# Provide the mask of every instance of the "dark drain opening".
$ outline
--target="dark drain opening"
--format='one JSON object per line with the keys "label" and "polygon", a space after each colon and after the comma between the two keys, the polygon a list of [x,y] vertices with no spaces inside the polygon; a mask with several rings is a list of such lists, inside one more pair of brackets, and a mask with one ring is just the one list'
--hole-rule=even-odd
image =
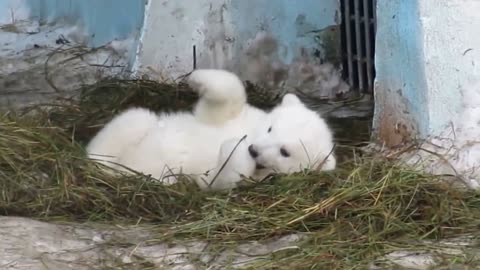
{"label": "dark drain opening", "polygon": [[375,44],[376,22],[376,0],[340,0],[340,5],[342,17],[341,26],[341,48],[343,72],[343,76],[353,89],[357,89],[362,93],[373,93],[375,73],[374,60]]}

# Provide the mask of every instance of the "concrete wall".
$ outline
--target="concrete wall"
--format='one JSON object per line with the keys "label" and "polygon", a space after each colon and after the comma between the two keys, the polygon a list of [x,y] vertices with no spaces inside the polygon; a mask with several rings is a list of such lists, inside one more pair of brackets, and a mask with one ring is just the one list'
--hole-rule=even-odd
{"label": "concrete wall", "polygon": [[[29,103],[49,100],[59,95],[68,94],[68,90],[77,88],[82,84],[93,83],[103,76],[119,74],[129,69],[134,60],[139,36],[142,26],[146,0],[104,0],[100,1],[92,0],[1,0],[0,8],[0,63],[0,106],[19,106]],[[69,44],[57,44],[61,39],[68,40]],[[82,53],[82,58],[76,57]]]}
{"label": "concrete wall", "polygon": [[[51,51],[61,47],[55,42],[61,35],[71,42],[67,47],[82,45],[88,47],[97,47],[109,43],[107,50],[90,56],[93,62],[74,64],[82,65],[90,71],[88,76],[61,73],[71,69],[58,67],[58,78],[64,78],[61,83],[78,82],[82,78],[99,73],[90,64],[105,65],[105,60],[115,66],[126,66],[137,74],[148,73],[156,79],[172,79],[191,71],[193,66],[192,47],[197,45],[198,67],[237,69],[244,49],[259,31],[267,31],[273,34],[279,41],[281,48],[280,59],[288,64],[302,46],[310,50],[317,49],[321,57],[332,57],[338,48],[336,41],[338,14],[338,0],[305,0],[299,1],[279,0],[275,1],[265,0],[162,0],[2,0],[0,6],[0,44],[7,44],[0,52],[0,60],[6,64],[0,67],[0,86],[14,93],[25,88],[31,93],[45,92],[43,88],[47,87],[50,94],[53,90],[46,81],[36,82],[42,79],[39,70]],[[122,58],[119,64],[110,61],[109,54]],[[29,94],[18,100],[31,99],[37,100],[37,94]],[[32,78],[33,73],[37,74],[36,79],[26,80],[20,78]],[[110,43],[114,40],[121,40],[116,43]],[[66,60],[70,56],[64,55]]]}
{"label": "concrete wall", "polygon": [[135,70],[140,73],[154,71],[165,77],[171,78],[190,71],[192,67],[192,46],[197,45],[198,61],[199,67],[218,67],[234,69],[243,50],[259,31],[268,31],[274,34],[282,47],[281,59],[288,64],[302,46],[308,49],[318,48],[322,54],[332,54],[339,46],[329,44],[333,31],[321,31],[326,29],[336,30],[339,9],[337,0],[305,0],[298,2],[279,0],[274,2],[267,0],[179,0],[173,1],[119,0],[5,0],[0,2],[0,23],[11,23],[13,14],[17,22],[23,20],[38,21],[41,25],[50,24],[61,24],[76,25],[86,38],[86,45],[95,47],[103,45],[115,39],[123,40],[132,37],[135,41],[131,50],[130,61],[135,63]]}
{"label": "concrete wall", "polygon": [[0,25],[11,24],[18,20],[23,20],[28,18],[30,14],[30,9],[26,4],[26,0],[2,0],[0,3]]}
{"label": "concrete wall", "polygon": [[114,40],[121,40],[132,39],[129,50],[129,62],[132,63],[136,57],[135,54],[144,20],[145,6],[148,0],[104,0],[100,1],[94,0],[25,0],[30,12],[28,17],[32,20],[38,20],[43,23],[65,23],[79,26],[85,33],[88,38],[87,45],[94,47],[98,47]]}
{"label": "concrete wall", "polygon": [[478,32],[480,25],[480,18],[477,14],[480,9],[480,1],[472,0],[390,0],[388,1],[378,1],[377,8],[378,25],[376,46],[376,109],[374,126],[380,138],[391,145],[396,144],[409,135],[418,135],[422,137],[441,134],[452,121],[456,123],[463,106],[462,101],[463,89],[472,82],[472,78],[479,77],[480,73],[476,62],[480,55],[480,36]]}
{"label": "concrete wall", "polygon": [[256,35],[258,31],[266,30],[274,34],[280,43],[284,48],[284,54],[281,55],[283,61],[289,63],[301,47],[312,48],[319,47],[321,40],[317,40],[319,31],[338,24],[340,19],[338,14],[339,10],[339,5],[337,0],[325,0],[321,1],[313,0],[305,0],[293,2],[289,0],[277,0],[274,5],[271,0],[232,0],[231,5],[232,22],[234,22],[237,42],[237,47],[242,48],[246,45],[245,41],[251,39]]}
{"label": "concrete wall", "polygon": [[[17,24],[23,21],[36,22],[40,25],[52,25],[52,27],[43,27],[44,32],[50,31],[54,28],[66,26],[75,26],[80,32],[76,34],[86,37],[82,40],[87,46],[96,47],[101,46],[114,40],[122,40],[131,39],[129,50],[130,62],[133,62],[144,19],[145,7],[147,0],[104,0],[100,1],[92,0],[5,0],[0,2],[0,24]],[[37,26],[30,26],[32,32],[43,31],[35,28]]]}
{"label": "concrete wall", "polygon": [[30,10],[30,18],[39,20],[46,23],[50,23],[58,21],[62,19],[68,23],[80,25],[84,28],[91,38],[88,45],[95,46],[99,46],[116,39],[126,39],[133,35],[138,36],[142,28],[145,5],[147,0],[100,0],[27,0],[26,3]]}
{"label": "concrete wall", "polygon": [[374,127],[379,137],[389,145],[399,144],[410,133],[417,133],[425,135],[428,129],[429,118],[427,101],[428,97],[425,75],[425,63],[423,55],[424,43],[422,26],[419,19],[420,13],[417,0],[390,0],[388,1],[377,1],[377,24],[375,66],[376,70],[375,95],[375,112]]}
{"label": "concrete wall", "polygon": [[423,142],[418,149],[414,148],[401,154],[407,162],[435,174],[454,175],[464,183],[473,188],[480,188],[480,68],[478,62],[480,58],[480,18],[477,13],[480,9],[480,0],[387,0],[378,2],[377,10],[378,22],[376,65],[377,73],[375,93],[376,110],[374,127],[378,139],[391,147],[414,137],[420,138]]}
{"label": "concrete wall", "polygon": [[147,9],[146,18],[135,68],[141,72],[152,71],[162,78],[173,78],[191,71],[193,63],[192,54],[192,46],[197,45],[198,67],[217,67],[234,69],[243,49],[256,34],[261,31],[270,31],[278,38],[283,48],[282,60],[290,61],[301,46],[309,48],[319,48],[318,31],[336,25],[338,6],[338,0],[325,0],[321,1],[313,0],[292,1],[284,0],[273,1],[265,0],[177,0],[175,1],[151,1]]}
{"label": "concrete wall", "polygon": [[[480,78],[480,69],[478,61],[480,57],[480,37],[479,33],[480,25],[480,0],[419,0],[420,18],[423,28],[422,34],[424,42],[425,76],[427,83],[427,89],[429,113],[428,134],[440,134],[446,127],[450,128],[450,122],[457,122],[457,116],[461,113],[464,106],[475,104],[480,105],[480,100],[470,100],[464,105],[462,97],[471,84]],[[459,119],[463,121],[468,119]]]}

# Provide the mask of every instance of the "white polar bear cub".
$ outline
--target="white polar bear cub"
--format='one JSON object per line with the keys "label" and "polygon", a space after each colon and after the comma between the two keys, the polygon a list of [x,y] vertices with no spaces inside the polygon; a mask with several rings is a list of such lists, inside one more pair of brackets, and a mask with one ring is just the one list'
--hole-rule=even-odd
{"label": "white polar bear cub", "polygon": [[224,70],[204,69],[194,71],[188,78],[188,83],[200,96],[193,113],[185,112],[158,115],[146,109],[135,108],[124,111],[108,122],[91,141],[87,147],[89,157],[108,166],[125,171],[125,167],[135,171],[150,175],[166,184],[174,183],[178,174],[189,175],[203,190],[210,189],[217,190],[234,188],[245,177],[250,177],[258,180],[272,172],[291,173],[306,169],[333,170],[337,164],[333,152],[333,136],[325,121],[316,113],[310,110],[293,94],[284,95],[281,103],[270,112],[263,111],[248,104],[245,90],[242,81],[234,74]]}

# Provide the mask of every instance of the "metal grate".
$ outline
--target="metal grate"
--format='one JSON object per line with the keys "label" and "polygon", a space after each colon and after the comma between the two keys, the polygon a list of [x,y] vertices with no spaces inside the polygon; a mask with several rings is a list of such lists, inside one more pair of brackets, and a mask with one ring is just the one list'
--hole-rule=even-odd
{"label": "metal grate", "polygon": [[357,89],[363,92],[373,93],[373,84],[375,76],[374,59],[376,24],[376,0],[340,0],[340,4],[342,17],[341,28],[342,60],[344,78],[346,79],[353,89]]}

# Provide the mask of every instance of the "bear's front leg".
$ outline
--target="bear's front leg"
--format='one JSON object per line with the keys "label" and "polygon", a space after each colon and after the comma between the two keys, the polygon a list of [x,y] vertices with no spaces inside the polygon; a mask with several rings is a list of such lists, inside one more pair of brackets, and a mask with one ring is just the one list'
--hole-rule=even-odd
{"label": "bear's front leg", "polygon": [[251,157],[248,152],[248,144],[245,137],[232,139],[225,141],[222,145],[219,154],[218,162],[216,168],[209,172],[207,176],[200,179],[197,184],[204,190],[226,190],[235,188],[239,182],[240,182],[245,178],[253,177],[255,171],[256,165],[255,161]]}

